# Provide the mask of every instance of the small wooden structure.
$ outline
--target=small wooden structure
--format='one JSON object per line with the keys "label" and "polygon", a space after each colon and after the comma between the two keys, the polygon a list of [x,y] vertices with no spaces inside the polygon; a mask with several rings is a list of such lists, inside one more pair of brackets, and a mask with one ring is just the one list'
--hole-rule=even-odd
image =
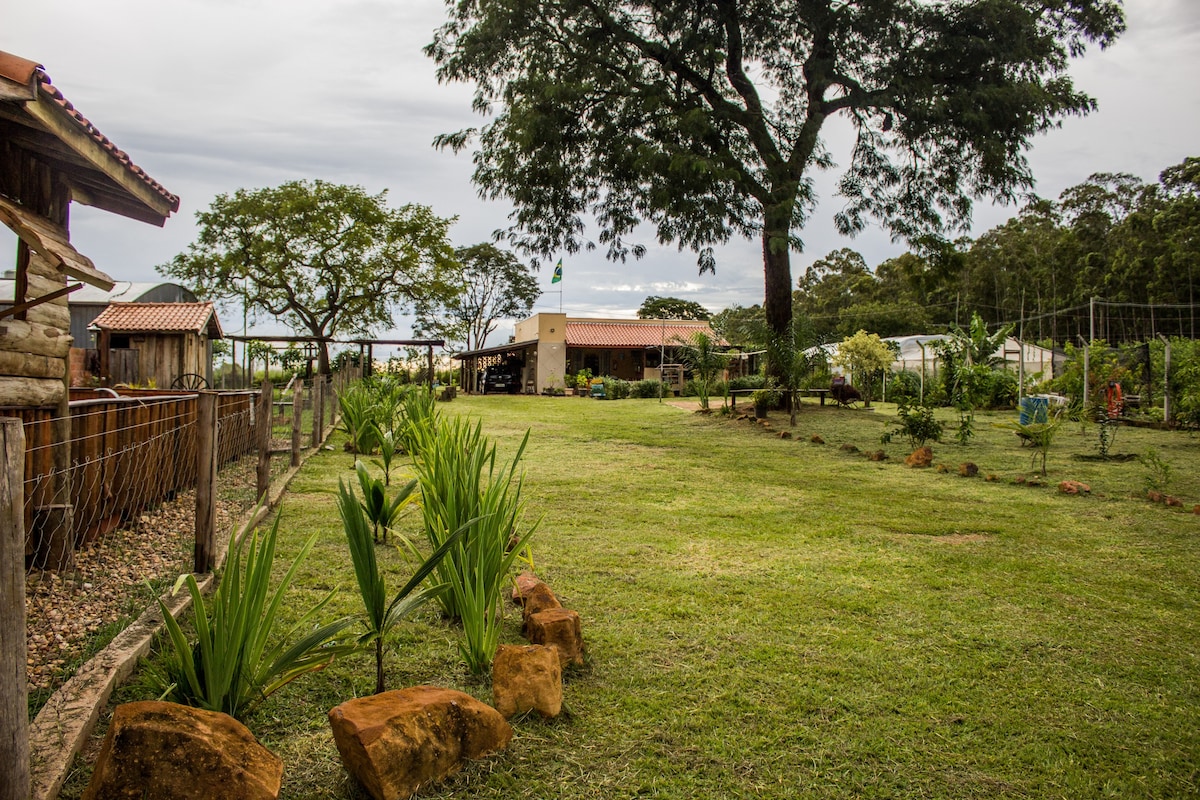
{"label": "small wooden structure", "polygon": [[[224,337],[212,302],[203,301],[192,303],[112,303],[96,317],[91,327],[97,334],[99,377],[102,386],[123,383],[162,388],[206,389],[212,386],[212,341]],[[134,368],[119,373],[115,370],[113,354],[123,350],[135,356],[127,361]],[[193,384],[197,378],[203,378],[203,386]]]}

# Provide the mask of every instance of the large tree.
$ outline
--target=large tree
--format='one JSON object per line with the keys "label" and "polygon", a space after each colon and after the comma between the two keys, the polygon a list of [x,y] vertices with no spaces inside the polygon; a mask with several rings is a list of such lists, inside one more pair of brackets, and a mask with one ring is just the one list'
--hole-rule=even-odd
{"label": "large tree", "polygon": [[[297,332],[324,339],[347,334],[365,336],[392,324],[395,309],[448,296],[454,291],[448,277],[456,262],[447,235],[452,219],[439,218],[428,207],[409,204],[394,210],[385,204],[386,192],[373,195],[358,187],[319,181],[291,181],[276,188],[238,190],[231,195],[217,195],[207,211],[196,212],[200,233],[188,249],[157,269],[164,274],[193,286],[200,297],[242,300],[248,308],[274,316]],[[329,371],[328,346],[321,341],[318,367],[323,374]]]}
{"label": "large tree", "polygon": [[487,242],[457,249],[455,255],[461,265],[459,293],[441,302],[418,302],[416,330],[422,335],[434,335],[445,339],[452,345],[463,345],[468,350],[482,348],[501,319],[523,318],[529,314],[541,291],[529,267],[510,252]]}
{"label": "large tree", "polygon": [[894,234],[909,238],[967,225],[974,197],[1013,199],[1033,182],[1024,153],[1033,135],[1055,126],[1064,115],[1088,113],[1096,104],[1072,86],[1067,61],[1093,42],[1106,47],[1124,28],[1120,0],[710,0],[446,0],[451,16],[426,50],[439,64],[439,78],[475,82],[475,109],[496,115],[483,127],[442,135],[436,143],[460,150],[479,137],[474,179],[485,196],[513,201],[512,242],[541,258],[596,245],[585,238],[585,217],[594,217],[610,259],[645,253],[627,241],[641,222],[654,225],[658,239],[697,251],[701,273],[714,267],[713,247],[738,235],[762,241],[766,318],[775,335],[786,335],[792,310],[790,252],[801,248],[800,232],[817,204],[810,172],[834,166],[821,137],[826,121],[843,116],[856,130],[855,145],[839,185],[845,202],[835,219],[841,231],[852,235],[873,218]]}
{"label": "large tree", "polygon": [[708,320],[713,315],[699,302],[672,297],[648,296],[637,311],[637,318],[642,319],[671,319],[694,320]]}

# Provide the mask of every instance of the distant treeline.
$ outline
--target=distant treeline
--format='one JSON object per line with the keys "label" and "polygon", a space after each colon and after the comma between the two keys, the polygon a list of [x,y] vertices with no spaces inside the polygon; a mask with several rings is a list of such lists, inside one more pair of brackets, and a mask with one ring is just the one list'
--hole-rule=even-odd
{"label": "distant treeline", "polygon": [[[1012,219],[975,239],[925,241],[909,252],[870,268],[858,252],[844,247],[816,261],[799,280],[794,296],[795,313],[816,337],[837,339],[863,329],[884,336],[938,332],[957,324],[965,327],[974,310],[990,325],[1017,323],[1026,339],[1061,345],[1091,336],[1111,342],[1146,341],[1162,335],[1196,338],[1198,287],[1200,280],[1200,158],[1191,157],[1163,171],[1156,183],[1145,184],[1132,175],[1099,173],[1062,193],[1057,201],[1034,198]],[[744,341],[752,337],[761,308],[728,308],[715,317],[714,325]]]}

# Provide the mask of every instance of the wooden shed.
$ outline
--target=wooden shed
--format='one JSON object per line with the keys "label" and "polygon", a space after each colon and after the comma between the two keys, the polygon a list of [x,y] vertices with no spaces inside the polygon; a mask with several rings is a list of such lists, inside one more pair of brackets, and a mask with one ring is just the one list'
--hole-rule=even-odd
{"label": "wooden shed", "polygon": [[110,291],[115,282],[69,243],[69,208],[73,201],[160,226],[179,208],[179,199],[150,177],[70,103],[38,63],[0,51],[0,220],[18,235],[12,306],[0,312],[0,407],[48,409],[54,465],[53,484],[36,502],[33,536],[45,566],[68,569],[73,563],[70,467],[72,461],[68,385],[68,356],[72,341],[67,296],[86,283]]}
{"label": "wooden shed", "polygon": [[212,302],[174,303],[112,303],[96,317],[90,328],[96,331],[100,381],[104,385],[127,383],[144,387],[193,389],[212,387],[212,341],[224,337]]}

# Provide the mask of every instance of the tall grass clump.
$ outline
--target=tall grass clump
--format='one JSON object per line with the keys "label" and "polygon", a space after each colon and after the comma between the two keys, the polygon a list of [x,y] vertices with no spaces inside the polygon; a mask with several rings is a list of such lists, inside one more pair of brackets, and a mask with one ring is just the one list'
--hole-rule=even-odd
{"label": "tall grass clump", "polygon": [[522,529],[522,516],[525,504],[522,498],[523,479],[516,471],[529,439],[528,430],[510,463],[497,467],[496,447],[483,436],[480,423],[473,425],[459,417],[426,429],[415,464],[421,488],[425,535],[431,547],[439,550],[455,530],[466,529],[436,569],[438,580],[447,585],[437,597],[446,616],[462,621],[464,640],[459,650],[470,671],[477,675],[488,671],[497,648],[502,618],[502,594],[514,562],[526,548],[537,523]]}
{"label": "tall grass clump", "polygon": [[317,540],[316,533],[305,542],[274,593],[269,591],[279,525],[279,516],[261,540],[257,531],[235,549],[207,610],[196,580],[190,573],[179,578],[173,592],[185,584],[193,599],[196,644],[190,645],[179,623],[158,600],[174,655],[166,669],[167,696],[182,704],[225,713],[242,721],[267,697],[301,675],[325,668],[337,655],[353,650],[330,642],[354,621],[346,618],[315,627],[310,623],[332,598],[336,589],[302,614],[282,635],[276,629],[285,593]]}

